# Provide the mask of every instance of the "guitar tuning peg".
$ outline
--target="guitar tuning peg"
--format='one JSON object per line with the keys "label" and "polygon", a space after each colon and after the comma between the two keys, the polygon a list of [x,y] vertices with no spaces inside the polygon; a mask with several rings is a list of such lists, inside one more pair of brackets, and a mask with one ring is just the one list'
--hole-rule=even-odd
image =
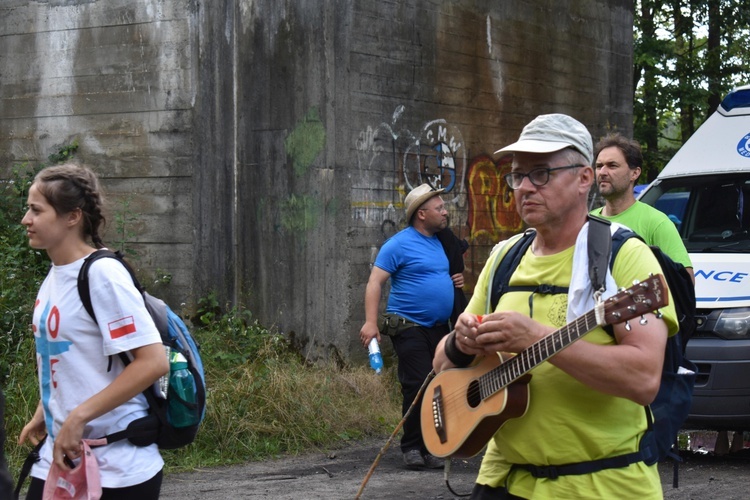
{"label": "guitar tuning peg", "polygon": [[625,323],[625,327],[626,331],[631,331],[632,329],[632,328],[629,321],[626,321]]}
{"label": "guitar tuning peg", "polygon": [[639,320],[639,324],[643,326],[648,324],[648,321],[646,317],[645,316],[641,316],[641,319]]}
{"label": "guitar tuning peg", "polygon": [[632,284],[635,285],[641,284],[640,283],[640,281],[638,280],[633,280]]}
{"label": "guitar tuning peg", "polygon": [[662,319],[663,315],[661,311],[660,310],[656,310],[655,315],[657,319]]}

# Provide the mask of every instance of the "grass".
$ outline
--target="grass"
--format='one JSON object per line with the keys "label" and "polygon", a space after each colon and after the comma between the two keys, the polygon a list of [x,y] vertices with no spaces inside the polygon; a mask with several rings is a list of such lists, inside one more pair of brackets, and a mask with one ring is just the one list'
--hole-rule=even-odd
{"label": "grass", "polygon": [[[367,366],[341,368],[329,363],[310,363],[291,349],[283,337],[260,326],[247,311],[232,311],[225,314],[212,313],[204,327],[192,329],[200,345],[206,372],[208,395],[206,418],[195,442],[182,450],[163,450],[167,473],[203,467],[237,464],[315,449],[328,448],[368,436],[388,436],[400,420],[400,399],[394,366],[378,376]],[[15,382],[5,388],[7,401],[6,413],[7,453],[14,478],[31,446],[17,446],[14,442],[39,401],[34,366],[34,349],[32,343],[25,347],[26,362],[13,367],[9,378]]]}
{"label": "grass", "polygon": [[206,362],[207,380],[209,391],[206,420],[195,443],[183,451],[163,452],[169,471],[217,465],[225,465],[273,457],[286,453],[298,453],[306,450],[329,447],[367,436],[388,434],[400,419],[397,383],[392,370],[378,377],[366,366],[341,369],[328,363],[316,364],[308,363],[289,349],[284,339],[275,334],[262,334],[262,338],[255,355],[240,364],[232,364],[225,345],[221,353],[225,356],[222,362]]}

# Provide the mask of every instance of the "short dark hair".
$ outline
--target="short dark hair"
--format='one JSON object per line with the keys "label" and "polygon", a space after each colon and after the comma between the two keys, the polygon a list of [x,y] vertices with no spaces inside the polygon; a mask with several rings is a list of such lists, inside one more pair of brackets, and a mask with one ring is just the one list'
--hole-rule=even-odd
{"label": "short dark hair", "polygon": [[619,133],[611,133],[599,140],[595,147],[594,154],[595,161],[601,151],[606,148],[611,147],[617,147],[623,154],[630,169],[643,168],[643,157],[641,147],[639,143],[626,137]]}

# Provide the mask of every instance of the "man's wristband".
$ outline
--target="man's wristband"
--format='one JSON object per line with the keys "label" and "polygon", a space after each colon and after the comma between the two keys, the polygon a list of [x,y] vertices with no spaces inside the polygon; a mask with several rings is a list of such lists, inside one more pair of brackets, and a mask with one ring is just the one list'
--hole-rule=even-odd
{"label": "man's wristband", "polygon": [[456,345],[456,333],[455,330],[448,335],[445,343],[444,350],[446,357],[457,367],[462,368],[471,364],[475,360],[475,355],[462,352]]}

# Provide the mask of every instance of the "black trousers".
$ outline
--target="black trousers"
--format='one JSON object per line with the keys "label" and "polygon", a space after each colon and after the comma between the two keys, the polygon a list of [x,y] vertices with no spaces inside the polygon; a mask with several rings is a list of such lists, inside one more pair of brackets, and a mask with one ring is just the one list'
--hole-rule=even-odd
{"label": "black trousers", "polygon": [[[406,329],[394,337],[390,337],[398,358],[398,376],[403,395],[402,416],[406,413],[417,395],[424,381],[432,369],[432,362],[438,342],[450,331],[447,324],[429,328],[420,326]],[[421,399],[416,405],[409,417],[404,423],[401,444],[402,454],[417,448],[422,453],[426,452],[421,432],[420,417]]]}

